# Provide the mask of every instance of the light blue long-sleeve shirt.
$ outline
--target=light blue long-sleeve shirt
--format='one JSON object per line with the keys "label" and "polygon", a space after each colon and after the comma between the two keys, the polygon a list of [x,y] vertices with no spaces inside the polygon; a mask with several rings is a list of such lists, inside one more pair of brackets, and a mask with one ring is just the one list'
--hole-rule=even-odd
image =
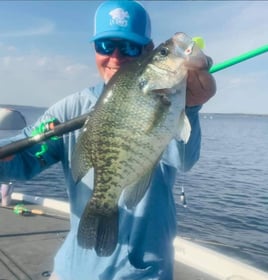
{"label": "light blue long-sleeve shirt", "polygon": [[[71,213],[70,219],[71,223],[71,229],[64,243],[56,255],[54,263],[54,272],[63,280],[91,280],[156,279],[169,280],[173,279],[173,241],[176,235],[176,210],[172,191],[178,169],[189,170],[199,158],[201,137],[198,113],[200,106],[185,109],[192,128],[190,139],[186,145],[173,139],[166,149],[159,163],[154,170],[150,186],[145,195],[135,208],[131,210],[126,208],[120,197],[119,203],[119,232],[118,243],[112,255],[108,257],[100,257],[96,255],[95,251],[81,248],[77,242],[77,233],[79,221],[85,206],[92,193],[93,187],[93,173],[91,169],[79,184],[75,185],[72,178],[70,166],[71,155],[78,136],[79,131],[68,133],[58,140],[47,140],[48,150],[43,156],[43,161],[34,156],[36,151],[40,150],[40,145],[38,144],[16,155],[13,160],[6,162],[0,162],[0,181],[12,179],[29,179],[58,161],[62,162],[70,203]],[[62,123],[90,111],[102,92],[103,84],[92,88],[88,88],[67,97],[49,108],[37,122],[37,126],[42,122],[53,117]],[[31,135],[33,127],[26,127],[22,133],[14,138],[0,141],[1,146],[8,143]]]}

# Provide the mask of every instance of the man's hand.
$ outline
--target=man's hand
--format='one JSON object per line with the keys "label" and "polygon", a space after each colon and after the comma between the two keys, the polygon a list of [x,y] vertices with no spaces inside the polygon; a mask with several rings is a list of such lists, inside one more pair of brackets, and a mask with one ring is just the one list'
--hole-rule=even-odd
{"label": "man's hand", "polygon": [[213,96],[215,95],[216,91],[216,83],[214,77],[208,72],[210,67],[212,66],[212,62],[211,58],[207,57],[207,61],[209,65],[205,65],[199,69],[189,69],[188,71],[187,88],[186,101],[186,105],[190,107],[204,104],[206,102]]}

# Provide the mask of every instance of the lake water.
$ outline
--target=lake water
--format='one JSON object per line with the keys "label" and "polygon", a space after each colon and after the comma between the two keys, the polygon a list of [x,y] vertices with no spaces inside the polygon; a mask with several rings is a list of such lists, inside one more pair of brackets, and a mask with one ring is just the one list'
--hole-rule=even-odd
{"label": "lake water", "polygon": [[[268,116],[221,114],[201,114],[200,118],[202,130],[202,147],[200,160],[190,171],[183,175],[179,174],[175,188],[175,198],[177,202],[177,210],[178,234],[205,246],[237,258],[258,268],[268,271],[268,131]],[[30,181],[15,183],[15,191],[33,195],[49,197],[63,200],[67,200],[61,169],[61,165],[57,164]],[[27,122],[31,123],[43,112],[43,108],[25,107],[14,107],[19,110],[25,115]],[[188,207],[184,208],[180,201],[181,186],[185,189]],[[0,138],[11,135],[11,131],[0,131]]]}

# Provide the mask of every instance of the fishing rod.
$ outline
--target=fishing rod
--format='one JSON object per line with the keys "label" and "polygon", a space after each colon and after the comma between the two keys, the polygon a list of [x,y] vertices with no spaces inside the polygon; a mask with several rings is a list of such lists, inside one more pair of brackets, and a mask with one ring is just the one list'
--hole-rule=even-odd
{"label": "fishing rod", "polygon": [[[267,44],[247,52],[240,55],[224,61],[215,65],[212,66],[209,71],[211,74],[219,71],[237,64],[254,57],[262,54],[266,52],[268,52],[268,44]],[[193,37],[192,40],[197,44],[200,49],[204,49],[205,47],[205,42],[203,38],[198,36],[197,37]]]}
{"label": "fishing rod", "polygon": [[41,142],[52,138],[53,137],[58,137],[62,136],[62,135],[81,128],[84,124],[88,114],[84,114],[80,116],[63,123],[58,124],[54,126],[50,126],[49,130],[27,138],[16,141],[13,142],[2,147],[0,147],[0,159],[2,159],[13,155],[23,150]]}
{"label": "fishing rod", "polygon": [[210,73],[214,73],[237,64],[254,57],[262,54],[266,52],[268,52],[268,45],[263,45],[263,46],[240,55],[230,59],[226,60],[211,67],[209,71]]}
{"label": "fishing rod", "polygon": [[[64,123],[58,124],[49,129],[49,130],[27,138],[13,142],[2,147],[0,147],[0,159],[2,159],[15,154],[23,150],[43,141],[50,139],[53,137],[57,137],[61,136],[66,133],[79,129],[83,126],[88,115],[87,113],[76,118],[70,120]],[[268,45],[265,45],[240,55],[224,61],[211,67],[209,71],[210,73],[214,73],[237,64],[254,57],[262,54],[268,51]],[[204,48],[204,40],[200,37],[196,37],[192,39],[197,43],[200,48]]]}
{"label": "fishing rod", "polygon": [[50,218],[62,220],[69,221],[69,218],[62,215],[58,215],[53,213],[50,213],[41,209],[36,208],[34,209],[25,208],[27,207],[24,204],[20,203],[13,207],[7,206],[0,206],[1,210],[2,209],[13,211],[14,214],[22,216],[36,216],[36,215],[45,217]]}

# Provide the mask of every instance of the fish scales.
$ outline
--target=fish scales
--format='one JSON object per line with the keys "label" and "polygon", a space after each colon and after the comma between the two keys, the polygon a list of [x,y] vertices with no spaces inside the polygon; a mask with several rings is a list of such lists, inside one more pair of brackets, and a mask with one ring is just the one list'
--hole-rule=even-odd
{"label": "fish scales", "polygon": [[122,67],[110,80],[89,116],[78,139],[72,158],[72,171],[75,182],[79,182],[91,168],[94,168],[94,188],[92,196],[86,206],[80,221],[78,232],[78,242],[80,246],[90,249],[94,248],[98,255],[105,256],[112,254],[115,249],[118,238],[118,200],[123,191],[125,204],[129,208],[134,208],[142,198],[148,188],[152,172],[166,146],[174,137],[187,143],[190,133],[190,125],[184,112],[185,104],[187,69],[184,65],[185,60],[189,65],[193,56],[193,65],[201,52],[191,39],[183,33],[176,33],[173,37],[148,54]]}

